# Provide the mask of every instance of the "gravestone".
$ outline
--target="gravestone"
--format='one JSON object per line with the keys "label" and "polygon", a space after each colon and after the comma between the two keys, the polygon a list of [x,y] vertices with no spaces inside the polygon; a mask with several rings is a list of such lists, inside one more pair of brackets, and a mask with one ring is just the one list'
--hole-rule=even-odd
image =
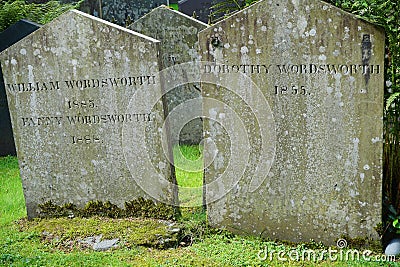
{"label": "gravestone", "polygon": [[[133,30],[154,38],[160,41],[161,64],[163,69],[179,64],[187,62],[194,62],[198,61],[198,55],[197,51],[198,45],[198,32],[209,26],[186,15],[165,6],[160,6],[133,23],[129,28]],[[180,143],[191,144],[199,144],[202,138],[202,122],[200,118],[202,115],[202,110],[197,110],[192,107],[186,107],[184,114],[176,113],[170,116],[171,140],[174,144]],[[179,86],[171,91],[166,95],[168,106],[170,113],[176,106],[183,105],[192,99],[201,97],[199,83]],[[184,117],[189,117],[192,119],[189,121],[185,121]],[[176,72],[174,75],[178,76],[184,74]],[[190,117],[186,114],[191,113]]]}
{"label": "gravestone", "polygon": [[[15,145],[14,142],[10,117],[8,107],[5,88],[4,86],[1,68],[0,69],[0,131],[1,135],[0,142],[0,156],[11,155],[16,155]],[[0,33],[0,52],[7,48],[26,36],[33,32],[41,26],[28,20],[22,19]]]}
{"label": "gravestone", "polygon": [[67,12],[1,53],[0,57],[9,104],[28,215],[31,219],[38,215],[38,205],[50,201],[58,205],[70,202],[80,207],[93,200],[108,201],[123,208],[125,202],[142,197],[173,204],[176,198],[174,175],[166,156],[161,144],[164,118],[161,85],[159,77],[158,41],[151,38],[78,11]]}
{"label": "gravestone", "polygon": [[209,223],[214,226],[225,227],[235,232],[266,236],[283,240],[300,241],[314,240],[333,245],[341,236],[379,238],[373,227],[381,222],[382,196],[382,167],[384,52],[384,30],[324,2],[316,0],[290,1],[264,0],[200,32],[199,37],[203,79],[215,81],[215,85],[202,84],[203,96],[216,101],[204,101],[204,116],[211,118],[203,123],[206,134],[204,157],[213,162],[205,169],[206,193]]}

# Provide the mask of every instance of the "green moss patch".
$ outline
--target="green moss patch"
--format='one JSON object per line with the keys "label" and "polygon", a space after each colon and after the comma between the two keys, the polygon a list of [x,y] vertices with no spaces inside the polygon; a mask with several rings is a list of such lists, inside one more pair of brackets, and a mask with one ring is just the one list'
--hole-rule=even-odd
{"label": "green moss patch", "polygon": [[37,219],[32,221],[24,220],[19,221],[21,231],[37,233],[40,237],[42,242],[51,249],[62,250],[68,252],[78,249],[82,249],[89,248],[81,241],[89,237],[101,236],[102,239],[119,239],[119,247],[132,248],[137,246],[141,246],[162,249],[177,246],[180,239],[181,231],[180,227],[175,222],[151,219],[147,219],[129,218],[121,219],[98,217],[93,217],[89,218],[65,218]]}
{"label": "green moss patch", "polygon": [[67,217],[71,218],[76,217],[81,217],[86,218],[94,216],[99,216],[113,218],[125,218],[130,217],[151,218],[169,220],[175,219],[178,213],[177,208],[166,204],[152,201],[141,197],[125,203],[125,208],[123,209],[114,204],[109,201],[103,203],[102,201],[89,201],[84,207],[80,208],[73,204],[69,203],[59,206],[50,201],[39,205],[39,217],[44,218],[54,218]]}

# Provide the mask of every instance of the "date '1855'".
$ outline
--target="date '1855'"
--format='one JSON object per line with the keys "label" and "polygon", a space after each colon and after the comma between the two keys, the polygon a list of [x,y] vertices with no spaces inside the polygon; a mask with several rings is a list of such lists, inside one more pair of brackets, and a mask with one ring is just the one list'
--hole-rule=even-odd
{"label": "date '1855'", "polygon": [[290,86],[275,86],[275,95],[310,95],[310,94],[306,88],[305,86],[299,86],[294,85]]}

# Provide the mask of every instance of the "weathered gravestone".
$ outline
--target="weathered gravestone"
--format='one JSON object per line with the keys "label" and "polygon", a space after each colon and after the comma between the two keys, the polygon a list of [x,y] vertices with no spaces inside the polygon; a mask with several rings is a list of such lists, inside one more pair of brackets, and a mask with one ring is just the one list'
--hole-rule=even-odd
{"label": "weathered gravestone", "polygon": [[173,188],[174,180],[171,169],[161,146],[162,127],[164,119],[163,104],[158,100],[162,94],[158,71],[158,41],[78,11],[69,11],[0,54],[16,145],[28,214],[29,218],[37,216],[37,206],[50,200],[56,204],[72,203],[81,206],[92,200],[108,201],[121,207],[127,201],[143,197],[174,204],[176,194]]}
{"label": "weathered gravestone", "polygon": [[[211,225],[225,227],[234,231],[294,241],[307,241],[312,239],[330,244],[342,236],[378,238],[374,228],[381,220],[383,82],[384,62],[384,31],[379,28],[324,2],[315,0],[293,1],[264,0],[240,12],[201,32],[199,36],[201,60],[212,62],[202,65],[203,77],[214,76],[217,85],[202,85],[203,98],[212,98],[221,102],[205,102],[204,115],[211,119],[203,124],[209,141],[205,145],[205,160],[210,157],[214,160],[204,173],[207,186],[208,217]],[[240,165],[242,169],[228,176],[223,175],[232,166]],[[213,150],[208,148],[211,138],[216,146]],[[239,159],[234,153],[239,146],[241,153]],[[247,81],[245,77],[250,77],[254,84]],[[261,113],[260,108],[264,107],[267,112]],[[275,135],[269,129],[275,129]]]}
{"label": "weathered gravestone", "polygon": [[[199,57],[197,52],[198,46],[198,32],[209,26],[188,16],[164,6],[160,6],[133,23],[129,28],[136,31],[161,41],[160,49],[161,57],[161,64],[164,69],[181,63],[190,62],[197,63]],[[201,109],[197,110],[192,106],[181,109],[186,111],[182,113],[178,112],[170,115],[171,138],[173,143],[199,144],[202,138],[202,122],[200,118],[203,115]],[[198,83],[182,85],[168,92],[166,96],[169,111],[180,105],[188,104],[188,100],[201,97],[200,87]],[[176,68],[174,75],[178,76],[185,75]],[[185,116],[190,118],[190,121],[185,121]],[[187,113],[191,113],[189,117]]]}
{"label": "weathered gravestone", "polygon": [[[1,68],[0,69],[0,131],[1,135],[0,142],[0,156],[11,155],[15,155],[16,153],[12,130],[11,122],[8,107],[5,88],[4,86]],[[41,26],[28,20],[22,19],[0,33],[0,52],[12,45],[26,36],[33,32]]]}

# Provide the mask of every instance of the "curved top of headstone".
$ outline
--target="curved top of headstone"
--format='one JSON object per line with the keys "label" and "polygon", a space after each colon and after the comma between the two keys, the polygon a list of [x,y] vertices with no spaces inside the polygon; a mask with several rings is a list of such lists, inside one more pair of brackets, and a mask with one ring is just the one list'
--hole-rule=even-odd
{"label": "curved top of headstone", "polygon": [[68,29],[68,25],[73,25],[70,21],[75,21],[77,22],[74,26],[78,32],[78,35],[83,32],[85,27],[89,29],[91,28],[90,26],[95,24],[107,26],[103,28],[103,33],[110,33],[110,38],[115,37],[120,34],[129,34],[129,38],[134,38],[143,39],[140,41],[147,41],[155,43],[159,42],[158,40],[126,28],[87,14],[77,10],[71,10],[61,15],[49,23],[45,25],[9,48],[20,46],[31,43],[33,38],[36,36],[43,35],[47,32],[52,32],[53,38],[66,38],[71,37],[76,35],[75,29]]}

